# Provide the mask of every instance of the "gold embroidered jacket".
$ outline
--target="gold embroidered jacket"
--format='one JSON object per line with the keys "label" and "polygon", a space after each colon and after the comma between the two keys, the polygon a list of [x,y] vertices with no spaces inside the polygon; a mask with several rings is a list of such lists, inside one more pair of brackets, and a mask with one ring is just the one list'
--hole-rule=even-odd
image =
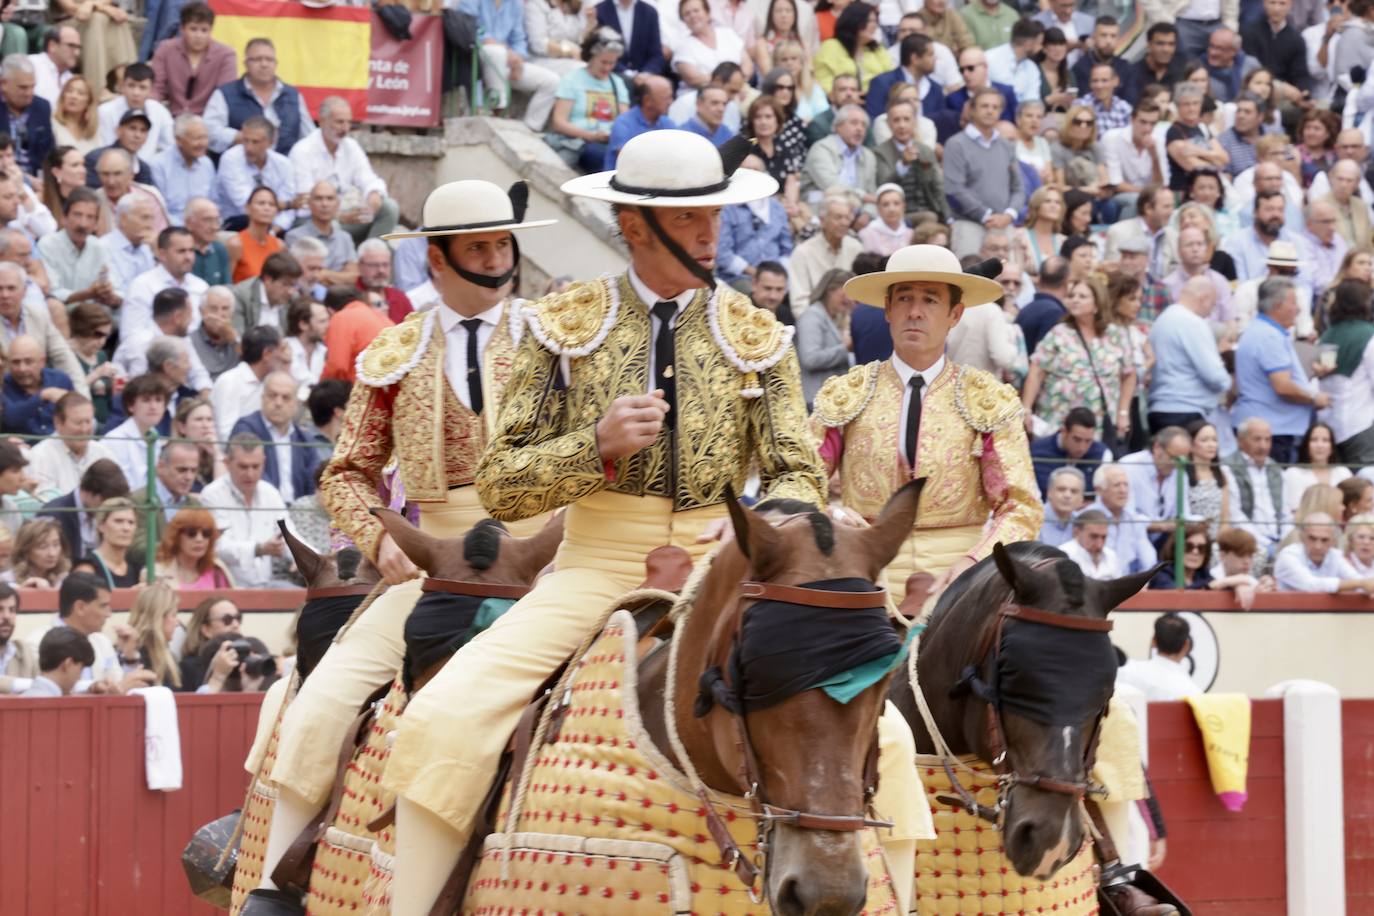
{"label": "gold embroidered jacket", "polygon": [[444,502],[449,489],[473,483],[478,460],[492,433],[501,396],[510,377],[516,347],[524,332],[519,306],[508,302],[482,356],[482,374],[487,407],[479,418],[457,398],[445,374],[445,335],[439,326],[438,307],[408,315],[400,325],[384,329],[358,358],[357,379],[347,406],[340,436],[319,487],[321,500],[338,526],[373,560],[384,529],[368,510],[384,504],[377,490],[384,468],[395,453],[407,500],[418,502]]}
{"label": "gold embroidered jacket", "polygon": [[636,454],[603,465],[594,428],[616,398],[650,392],[651,317],[623,274],[583,283],[525,307],[529,331],[519,349],[496,435],[477,468],[477,484],[485,507],[493,517],[510,522],[562,507],[603,489],[626,494],[668,496],[677,512],[722,503],[728,483],[741,493],[752,466],[762,475],[764,495],[825,504],[822,464],[808,435],[797,358],[791,344],[791,330],[729,288],[698,292],[675,324],[676,435],[665,430],[655,443]]}
{"label": "gold embroidered jacket", "polygon": [[846,374],[829,379],[818,392],[811,421],[813,435],[829,472],[839,471],[843,504],[871,520],[895,491],[915,476],[926,476],[915,529],[987,525],[969,556],[976,560],[989,556],[993,543],[1036,539],[1043,515],[1016,392],[986,372],[948,362],[923,399],[915,472],[901,455],[903,385],[890,359],[855,367]]}

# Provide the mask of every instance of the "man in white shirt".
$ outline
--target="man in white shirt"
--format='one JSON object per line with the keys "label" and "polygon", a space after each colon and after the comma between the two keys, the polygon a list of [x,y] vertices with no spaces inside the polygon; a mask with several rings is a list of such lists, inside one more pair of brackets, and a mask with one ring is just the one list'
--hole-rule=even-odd
{"label": "man in white shirt", "polygon": [[255,116],[245,120],[241,130],[242,142],[230,148],[220,158],[215,185],[217,200],[224,218],[243,217],[248,199],[257,187],[264,186],[274,191],[280,210],[274,224],[288,230],[296,220],[295,209],[305,204],[307,195],[295,194],[293,170],[290,160],[272,148],[278,129],[264,117]]}
{"label": "man in white shirt", "polygon": [[[189,336],[193,312],[188,294],[177,287],[169,287],[158,292],[153,301],[153,324],[137,332],[123,336],[112,358],[127,379],[148,372],[162,374],[162,362],[168,359],[185,360],[176,374],[180,377],[174,388],[183,384],[196,392],[209,393],[213,380],[191,343]],[[151,356],[152,345],[163,338],[183,342],[185,346],[167,351],[165,341],[158,360]],[[174,398],[169,406],[175,412],[176,403]],[[164,382],[173,381],[164,377]]]}
{"label": "man in white shirt", "polygon": [[58,594],[58,615],[50,625],[29,634],[28,641],[37,652],[46,633],[55,628],[68,627],[87,637],[95,656],[95,663],[83,669],[74,693],[124,693],[133,688],[151,686],[155,681],[155,675],[141,665],[138,647],[138,633],[124,624],[114,625],[118,647],[102,631],[112,615],[110,590],[103,580],[90,573],[73,572],[63,581]]}
{"label": "man in white shirt", "polygon": [[188,295],[191,309],[191,322],[189,330],[198,326],[200,306],[209,285],[205,281],[191,272],[196,256],[194,239],[189,231],[182,227],[170,227],[158,234],[156,255],[157,265],[135,278],[128,288],[119,320],[121,336],[133,338],[154,327],[153,301],[158,292],[168,288],[180,289]]}
{"label": "man in white shirt", "polygon": [[106,432],[103,441],[124,474],[131,490],[145,486],[147,482],[148,460],[148,447],[146,439],[149,430],[155,430],[166,414],[169,394],[162,381],[146,374],[128,380],[120,396],[128,419]]}
{"label": "man in white shirt", "polygon": [[265,450],[262,442],[250,435],[240,435],[230,439],[226,454],[228,473],[205,487],[200,499],[213,513],[221,533],[216,549],[239,587],[257,588],[273,586],[272,567],[273,557],[287,557],[285,545],[277,525],[278,520],[286,518],[286,505],[277,489],[262,479],[265,462]]}
{"label": "man in white shirt", "polygon": [[1077,564],[1087,578],[1098,580],[1109,580],[1119,577],[1121,573],[1118,559],[1112,549],[1106,545],[1108,533],[1108,520],[1105,514],[1095,509],[1089,509],[1079,514],[1074,520],[1074,538],[1060,546],[1061,550]]}
{"label": "man in white shirt", "polygon": [[152,239],[156,212],[154,202],[145,197],[128,194],[117,203],[114,210],[115,228],[99,238],[109,257],[109,278],[115,294],[125,297],[134,279],[154,267],[156,260],[149,243]]}
{"label": "man in white shirt", "polygon": [[146,138],[141,146],[133,151],[146,163],[151,163],[156,155],[174,145],[173,119],[170,112],[162,102],[150,97],[154,76],[152,68],[147,63],[135,62],[127,65],[119,88],[121,93],[98,107],[99,134],[99,143],[103,146],[115,145],[117,129],[124,114],[133,110],[145,112],[150,125]]}
{"label": "man in white shirt", "polygon": [[104,243],[94,236],[99,217],[99,199],[88,188],[75,188],[64,203],[64,229],[38,240],[38,252],[49,273],[50,296],[73,308],[83,301],[96,301],[112,309],[121,303],[121,294],[111,281],[110,254]]}
{"label": "man in white shirt", "polygon": [[65,25],[50,29],[44,39],[44,52],[27,55],[32,64],[35,77],[34,94],[46,100],[55,112],[61,90],[72,76],[82,49],[81,33],[73,26]]}
{"label": "man in white shirt", "polygon": [[285,342],[290,355],[289,373],[301,389],[307,389],[318,383],[323,369],[326,353],[324,341],[329,322],[329,312],[322,304],[297,298],[289,307],[287,315],[287,326],[291,333],[287,337]]}
{"label": "man in white shirt", "polygon": [[347,101],[336,95],[324,99],[321,104],[319,130],[298,141],[291,150],[289,157],[294,173],[296,195],[309,195],[317,183],[327,180],[334,185],[340,197],[339,221],[356,243],[388,233],[395,229],[399,214],[399,204],[387,196],[386,182],[373,170],[366,153],[350,135],[353,113]]}
{"label": "man in white shirt", "polygon": [[1282,502],[1282,471],[1271,458],[1273,434],[1271,424],[1261,417],[1251,416],[1242,421],[1236,432],[1237,450],[1222,461],[1230,473],[1229,488],[1232,521],[1249,520],[1247,528],[1267,555],[1280,538],[1279,522],[1285,512]]}
{"label": "man in white shirt", "polygon": [[218,436],[222,440],[228,439],[235,423],[260,403],[263,381],[270,373],[279,369],[286,363],[280,330],[276,327],[260,325],[249,329],[243,334],[241,348],[242,362],[222,374],[215,380],[210,397]]}
{"label": "man in white shirt", "polygon": [[1191,453],[1191,437],[1182,427],[1170,426],[1162,429],[1154,436],[1150,449],[1127,455],[1120,459],[1119,465],[1126,470],[1131,483],[1131,509],[1150,520],[1149,530],[1153,532],[1167,532],[1173,530],[1176,520],[1178,485],[1176,459],[1185,458]]}
{"label": "man in white shirt", "polygon": [[987,50],[986,57],[989,78],[994,82],[1012,86],[1018,103],[1041,100],[1040,88],[1041,76],[1039,67],[1032,58],[1042,49],[1045,27],[1032,19],[1021,19],[1013,25],[1009,42]]}
{"label": "man in white shirt", "polygon": [[1279,590],[1322,593],[1336,593],[1358,591],[1369,593],[1374,592],[1374,577],[1361,577],[1338,548],[1334,550],[1339,531],[1331,516],[1319,512],[1308,515],[1301,527],[1298,543],[1291,544],[1279,551],[1275,560],[1274,575]]}
{"label": "man in white shirt", "polygon": [[60,398],[55,405],[53,417],[55,436],[37,443],[30,449],[28,471],[37,481],[36,494],[45,500],[76,491],[83,473],[97,460],[113,457],[108,449],[100,442],[89,439],[58,437],[80,437],[93,435],[95,431],[94,406],[88,398],[72,391]]}
{"label": "man in white shirt", "polygon": [[1202,689],[1190,676],[1184,664],[1192,648],[1189,625],[1185,619],[1175,614],[1164,614],[1155,621],[1151,648],[1154,654],[1147,661],[1133,660],[1118,670],[1117,680],[1140,690],[1150,702],[1174,701],[1203,693]]}
{"label": "man in white shirt", "polygon": [[15,692],[26,698],[60,697],[72,694],[82,679],[84,672],[93,666],[96,660],[95,652],[88,639],[69,627],[56,627],[46,633],[37,649],[36,654],[39,660],[40,673],[30,680],[27,689]]}

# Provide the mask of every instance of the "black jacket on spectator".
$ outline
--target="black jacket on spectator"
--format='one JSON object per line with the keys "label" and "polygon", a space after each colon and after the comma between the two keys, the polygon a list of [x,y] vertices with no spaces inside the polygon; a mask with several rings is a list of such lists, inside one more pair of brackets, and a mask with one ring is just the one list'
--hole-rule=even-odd
{"label": "black jacket on spectator", "polygon": [[30,394],[24,391],[15,383],[11,374],[6,373],[3,378],[3,416],[0,420],[0,432],[41,436],[50,435],[54,432],[53,416],[55,409],[55,403],[43,399],[41,389],[51,387],[72,390],[72,382],[67,374],[58,370],[45,367],[41,371],[40,393]]}
{"label": "black jacket on spectator", "polygon": [[[1119,56],[1114,56],[1110,60],[1119,80],[1115,95],[1133,104],[1137,101],[1138,89],[1133,83],[1134,77],[1131,63]],[[1091,68],[1100,61],[1094,51],[1088,51],[1081,54],[1070,71],[1076,85],[1080,87],[1088,87],[1090,83]]]}
{"label": "black jacket on spectator", "polygon": [[1016,323],[1021,327],[1025,338],[1028,356],[1032,354],[1040,341],[1067,312],[1059,298],[1049,293],[1037,292],[1036,296],[1026,307],[1022,309],[1016,319]]}
{"label": "black jacket on spectator", "polygon": [[853,344],[852,351],[856,365],[863,365],[869,362],[888,359],[894,353],[890,327],[887,322],[884,310],[865,304],[857,304],[851,314],[850,331]]}
{"label": "black jacket on spectator", "polygon": [[1078,459],[1070,459],[1060,445],[1060,430],[1049,435],[1032,440],[1030,444],[1030,452],[1038,484],[1043,498],[1048,499],[1048,489],[1051,473],[1064,466],[1078,466],[1080,462],[1084,465],[1078,468],[1085,476],[1085,503],[1095,500],[1092,478],[1106,451],[1104,443],[1095,440],[1084,455]]}
{"label": "black jacket on spectator", "polygon": [[22,130],[11,122],[11,115],[7,105],[0,104],[0,131],[9,135],[27,154],[27,173],[37,175],[42,163],[55,144],[51,123],[51,108],[48,102],[36,95],[24,114]]}
{"label": "black jacket on spectator", "polygon": [[37,515],[54,518],[59,524],[65,552],[68,557],[78,557],[86,554],[81,535],[79,516],[76,510],[76,492],[73,491],[50,501],[42,506]]}
{"label": "black jacket on spectator", "polygon": [[1311,84],[1307,63],[1307,53],[1306,44],[1297,30],[1285,22],[1284,27],[1276,34],[1272,31],[1267,20],[1263,19],[1241,29],[1242,44],[1244,52],[1254,57],[1277,79],[1303,90],[1309,89]]}
{"label": "black jacket on spectator", "polygon": [[[86,155],[85,160],[87,171],[87,186],[94,190],[102,187],[97,172],[97,165],[100,157],[105,151],[118,147],[118,143],[109,146],[97,148]],[[150,185],[154,184],[151,171],[147,163],[135,154],[129,153],[136,165],[135,180],[138,184]]]}
{"label": "black jacket on spectator", "polygon": [[[621,73],[627,70],[638,73],[666,75],[667,65],[663,55],[658,13],[656,9],[641,0],[636,0],[632,8],[633,21],[631,42],[615,65],[615,71]],[[620,32],[620,26],[614,0],[604,0],[596,5],[596,16],[598,24]]]}

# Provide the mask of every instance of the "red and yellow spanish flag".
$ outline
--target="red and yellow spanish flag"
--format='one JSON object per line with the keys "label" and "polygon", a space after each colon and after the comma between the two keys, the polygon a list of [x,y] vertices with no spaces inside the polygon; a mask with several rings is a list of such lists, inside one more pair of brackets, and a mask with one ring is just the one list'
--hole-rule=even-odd
{"label": "red and yellow spanish flag", "polygon": [[318,117],[319,104],[326,96],[340,95],[349,101],[357,118],[366,110],[371,44],[371,9],[367,7],[341,7],[314,8],[287,0],[210,0],[215,13],[214,38],[236,50],[242,75],[247,42],[263,36],[272,40],[278,61],[277,77],[301,91],[313,115]]}

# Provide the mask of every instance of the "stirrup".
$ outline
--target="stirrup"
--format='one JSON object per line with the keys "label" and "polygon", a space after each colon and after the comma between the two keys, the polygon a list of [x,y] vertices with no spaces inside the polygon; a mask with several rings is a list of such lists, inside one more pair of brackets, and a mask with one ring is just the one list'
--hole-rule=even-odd
{"label": "stirrup", "polygon": [[303,916],[305,909],[301,899],[296,895],[282,890],[258,888],[248,894],[240,911],[241,916]]}

